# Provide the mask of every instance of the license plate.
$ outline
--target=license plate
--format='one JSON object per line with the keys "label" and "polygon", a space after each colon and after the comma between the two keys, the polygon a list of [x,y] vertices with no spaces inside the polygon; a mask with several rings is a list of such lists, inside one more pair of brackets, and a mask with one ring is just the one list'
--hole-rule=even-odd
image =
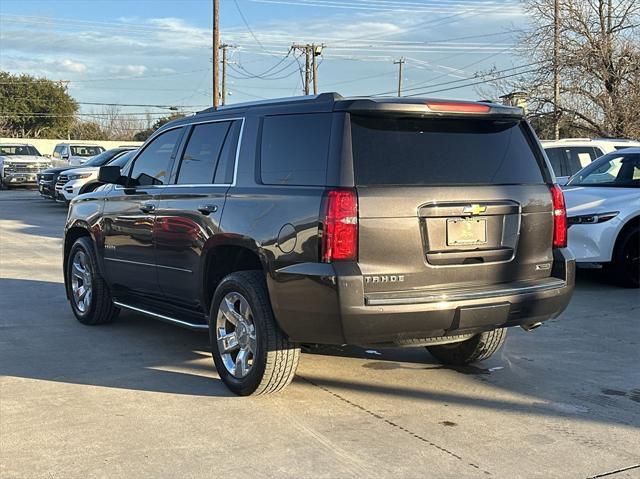
{"label": "license plate", "polygon": [[486,232],[486,219],[447,219],[447,245],[451,246],[462,245],[479,245],[487,243]]}

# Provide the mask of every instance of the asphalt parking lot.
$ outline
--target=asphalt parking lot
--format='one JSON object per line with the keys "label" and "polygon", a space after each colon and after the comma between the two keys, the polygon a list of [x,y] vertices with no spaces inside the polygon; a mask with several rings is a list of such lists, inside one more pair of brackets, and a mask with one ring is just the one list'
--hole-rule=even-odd
{"label": "asphalt parking lot", "polygon": [[368,350],[353,348],[320,348],[304,354],[294,383],[280,395],[263,398],[239,398],[231,395],[219,380],[209,355],[207,334],[186,331],[136,315],[122,314],[114,325],[87,328],[75,320],[65,299],[61,269],[61,239],[66,207],[41,198],[33,190],[0,191],[0,477],[5,478],[227,477],[400,478],[543,478],[640,478],[640,292],[610,285],[596,272],[580,272],[576,293],[567,312],[532,333],[513,329],[502,352],[478,366],[454,369],[442,367],[423,349]]}

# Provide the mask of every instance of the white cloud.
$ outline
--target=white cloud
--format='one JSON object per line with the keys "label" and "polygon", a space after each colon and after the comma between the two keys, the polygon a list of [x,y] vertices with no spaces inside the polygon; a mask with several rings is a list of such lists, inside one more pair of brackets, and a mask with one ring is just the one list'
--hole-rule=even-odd
{"label": "white cloud", "polygon": [[111,67],[110,72],[117,74],[125,74],[133,76],[138,76],[142,75],[147,71],[147,67],[143,65],[119,65],[117,66]]}
{"label": "white cloud", "polygon": [[64,59],[57,62],[58,64],[63,70],[76,73],[84,73],[88,68],[86,64],[79,62],[75,62],[69,59]]}

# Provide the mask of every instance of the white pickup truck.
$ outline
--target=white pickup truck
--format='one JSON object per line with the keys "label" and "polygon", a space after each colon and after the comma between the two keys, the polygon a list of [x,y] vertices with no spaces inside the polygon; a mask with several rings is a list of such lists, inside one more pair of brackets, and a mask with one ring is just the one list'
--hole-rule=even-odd
{"label": "white pickup truck", "polygon": [[23,185],[36,185],[37,181],[37,174],[41,171],[51,167],[51,160],[41,155],[35,147],[29,144],[17,143],[2,143],[0,146],[0,189]]}

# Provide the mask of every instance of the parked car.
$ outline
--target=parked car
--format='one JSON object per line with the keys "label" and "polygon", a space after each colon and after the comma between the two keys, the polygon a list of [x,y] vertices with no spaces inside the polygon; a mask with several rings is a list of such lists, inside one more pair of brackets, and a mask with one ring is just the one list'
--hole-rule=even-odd
{"label": "parked car", "polygon": [[2,143],[0,146],[0,189],[16,186],[29,185],[35,185],[37,176],[39,172],[51,166],[51,161],[47,158],[42,156],[38,150],[33,146],[29,144],[19,143]]}
{"label": "parked car", "polygon": [[93,157],[105,151],[105,149],[98,145],[90,144],[68,143],[59,143],[54,149],[53,154],[53,158],[68,162],[70,166],[81,166]]}
{"label": "parked car", "polygon": [[623,139],[600,139],[578,138],[569,138],[558,140],[546,140],[541,142],[551,164],[557,178],[559,184],[564,185],[570,177],[602,155],[626,148],[635,147],[640,147],[640,142]]}
{"label": "parked car", "polygon": [[329,93],[315,96],[227,106],[168,123],[152,135],[135,155],[128,175],[111,166],[101,167],[98,179],[108,184],[71,202],[64,238],[64,273],[67,296],[76,319],[87,325],[109,323],[122,308],[210,334],[213,358],[220,377],[233,392],[242,395],[274,393],[286,386],[294,376],[302,343],[426,347],[440,362],[459,365],[486,359],[501,347],[508,327],[520,326],[529,331],[564,311],[573,292],[575,262],[566,247],[566,221],[562,191],[552,183],[552,174],[534,133],[519,109],[496,104],[416,99],[348,98]]}
{"label": "parked car", "polygon": [[[98,179],[99,168],[104,164],[104,158],[100,158],[104,153],[87,162],[83,167],[64,171],[59,174],[55,186],[56,200],[67,203],[77,196],[86,193],[93,191],[102,184]],[[130,149],[122,149],[119,153],[105,164],[112,166],[116,166],[122,169],[130,161],[135,151]],[[99,165],[97,159],[101,164]]]}
{"label": "parked car", "polygon": [[[58,181],[58,176],[63,172],[73,168],[68,166],[55,167],[47,169],[37,175],[37,182],[40,195],[47,198],[55,199],[60,199],[56,192],[56,185]],[[130,151],[136,149],[137,147],[122,146],[105,151],[93,158],[83,165],[83,167],[98,167],[106,164],[117,156],[126,151]]]}
{"label": "parked car", "polygon": [[612,273],[613,277],[625,286],[639,287],[640,264],[639,260],[640,240],[640,148],[629,148],[605,155],[578,172],[570,180],[565,188],[569,228],[568,232],[569,246],[575,256],[578,263],[599,263]]}

